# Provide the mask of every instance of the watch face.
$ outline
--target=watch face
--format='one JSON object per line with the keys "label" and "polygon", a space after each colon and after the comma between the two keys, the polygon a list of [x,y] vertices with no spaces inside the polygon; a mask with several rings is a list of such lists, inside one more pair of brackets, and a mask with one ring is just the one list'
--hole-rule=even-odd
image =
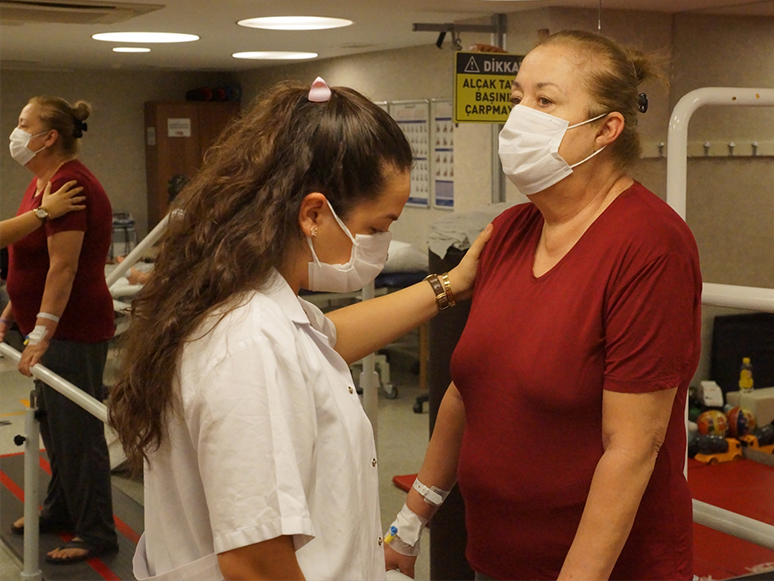
{"label": "watch face", "polygon": [[35,210],[35,216],[41,219],[44,220],[48,218],[48,213],[46,209],[40,207],[36,209]]}

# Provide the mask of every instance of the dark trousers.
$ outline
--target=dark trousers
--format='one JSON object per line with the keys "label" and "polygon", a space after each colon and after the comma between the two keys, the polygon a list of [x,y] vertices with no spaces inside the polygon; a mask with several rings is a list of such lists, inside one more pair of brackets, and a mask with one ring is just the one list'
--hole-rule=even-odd
{"label": "dark trousers", "polygon": [[[104,434],[104,423],[41,381],[35,380],[39,409],[44,410],[40,422],[41,435],[48,454],[52,474],[41,516],[50,521],[71,528],[82,540],[99,547],[110,547],[118,545],[113,517],[109,454]],[[102,382],[108,347],[108,342],[89,344],[54,339],[40,361],[43,365],[96,399],[102,401]]]}

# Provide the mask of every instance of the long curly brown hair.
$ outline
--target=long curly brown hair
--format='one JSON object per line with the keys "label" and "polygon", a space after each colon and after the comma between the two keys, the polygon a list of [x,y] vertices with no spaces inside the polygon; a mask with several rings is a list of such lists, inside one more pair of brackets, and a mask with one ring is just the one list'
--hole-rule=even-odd
{"label": "long curly brown hair", "polygon": [[153,275],[132,303],[130,327],[124,336],[117,380],[109,400],[109,423],[117,432],[132,469],[137,472],[164,440],[166,423],[178,404],[175,380],[181,349],[204,319],[215,307],[234,308],[230,301],[249,290],[261,288],[273,268],[281,267],[288,251],[304,239],[298,220],[302,199],[311,192],[323,192],[341,217],[346,217],[357,203],[374,199],[383,191],[389,171],[409,171],[413,161],[410,147],[398,124],[383,110],[350,88],[334,87],[329,102],[308,102],[309,87],[286,81],[270,89],[258,99],[246,113],[228,127],[207,154],[203,166],[177,198],[167,232],[161,241]]}

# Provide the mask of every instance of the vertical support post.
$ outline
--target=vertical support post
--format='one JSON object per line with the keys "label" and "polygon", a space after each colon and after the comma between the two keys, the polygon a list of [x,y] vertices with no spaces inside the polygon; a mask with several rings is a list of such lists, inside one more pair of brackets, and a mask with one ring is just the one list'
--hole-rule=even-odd
{"label": "vertical support post", "polygon": [[[363,393],[363,408],[372,425],[375,443],[378,447],[378,389],[380,385],[378,374],[375,370],[375,354],[372,353],[363,358],[363,367],[359,382]],[[362,289],[362,301],[374,298],[375,294],[375,290],[373,281]]]}
{"label": "vertical support post", "polygon": [[39,427],[35,414],[37,410],[37,392],[32,391],[29,398],[30,404],[25,414],[24,469],[24,542],[23,546],[24,560],[21,580],[40,581],[42,573],[39,568],[39,514],[38,510],[39,494]]}
{"label": "vertical support post", "polygon": [[[499,148],[499,135],[503,125],[501,124],[491,124],[491,137],[492,159],[491,171],[492,179],[492,192],[491,197],[492,203],[500,203],[506,201],[505,190],[505,176],[503,172],[498,152]],[[495,28],[495,32],[491,34],[491,43],[492,45],[506,50],[507,15],[499,13],[492,16],[492,24]]]}

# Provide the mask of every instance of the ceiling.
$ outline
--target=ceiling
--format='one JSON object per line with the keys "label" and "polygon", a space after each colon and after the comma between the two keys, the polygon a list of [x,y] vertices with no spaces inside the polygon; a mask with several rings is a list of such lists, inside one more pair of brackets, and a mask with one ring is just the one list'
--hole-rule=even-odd
{"label": "ceiling", "polygon": [[[150,5],[156,9],[120,22],[101,24],[49,23],[19,23],[2,16],[6,7],[15,5],[20,0],[0,0],[0,53],[4,69],[115,68],[133,69],[156,68],[233,71],[278,64],[277,61],[245,61],[230,57],[234,52],[264,50],[287,50],[316,52],[323,58],[434,43],[437,35],[431,32],[412,32],[412,23],[448,23],[550,6],[598,9],[599,0],[537,0],[515,1],[455,0],[119,0],[123,4]],[[602,0],[602,21],[604,33],[604,11],[610,9],[649,10],[669,13],[728,14],[774,16],[774,0]],[[111,51],[118,44],[91,40],[92,34],[112,31],[143,31],[192,33],[201,37],[199,41],[183,44],[149,45],[151,52],[143,54],[121,54]],[[355,25],[345,28],[308,32],[280,32],[244,28],[236,25],[238,20],[260,16],[287,16],[291,15],[329,16],[353,20]],[[49,3],[89,4],[97,0],[34,0],[34,4]]]}

